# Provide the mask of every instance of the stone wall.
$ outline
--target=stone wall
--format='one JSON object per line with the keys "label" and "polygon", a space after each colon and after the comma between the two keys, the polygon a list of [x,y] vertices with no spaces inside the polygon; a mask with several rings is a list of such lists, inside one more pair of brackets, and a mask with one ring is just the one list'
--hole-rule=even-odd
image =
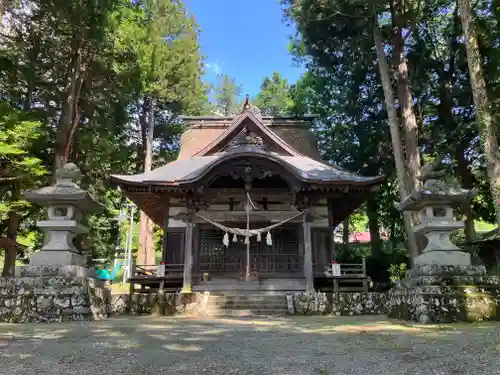
{"label": "stone wall", "polygon": [[500,283],[496,284],[489,284],[468,286],[464,285],[442,285],[416,286],[412,288],[393,288],[389,293],[389,303],[390,307],[388,315],[393,318],[413,321],[424,323],[474,322],[488,320],[500,320]]}
{"label": "stone wall", "polygon": [[316,314],[346,316],[376,314],[386,314],[388,310],[388,302],[387,295],[383,293],[310,293],[301,292],[287,295],[288,311],[289,314],[311,315]]}
{"label": "stone wall", "polygon": [[187,314],[204,314],[207,310],[208,299],[209,295],[201,293],[181,294],[167,293],[162,296],[155,294],[136,294],[131,297],[127,294],[112,295],[108,301],[107,311],[111,315],[124,315],[122,314],[139,315],[157,314],[164,315]]}
{"label": "stone wall", "polygon": [[[86,277],[68,277],[53,275],[35,277],[0,278],[0,322],[23,323],[68,321],[98,319],[119,315],[179,314],[202,315],[210,314],[210,293],[175,294],[170,293],[160,296],[153,294],[135,295],[130,298],[128,294],[112,295],[97,280]],[[299,292],[286,294],[288,313],[300,315],[325,315],[348,316],[372,314],[387,314],[393,318],[428,323],[444,323],[462,321],[500,320],[500,280],[480,286],[456,286],[450,285],[434,286],[430,285],[413,288],[394,288],[388,293],[311,293]]]}
{"label": "stone wall", "polygon": [[107,303],[109,291],[103,288],[101,282],[95,279],[82,277],[78,278],[59,276],[42,276],[36,277],[27,277],[21,276],[13,278],[0,278],[0,322],[23,323],[46,322],[54,322],[99,319],[107,318]]}

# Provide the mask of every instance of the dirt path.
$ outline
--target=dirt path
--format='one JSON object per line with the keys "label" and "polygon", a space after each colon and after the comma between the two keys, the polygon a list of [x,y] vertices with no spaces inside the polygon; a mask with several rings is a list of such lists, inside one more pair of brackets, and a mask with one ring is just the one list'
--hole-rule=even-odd
{"label": "dirt path", "polygon": [[160,374],[177,375],[214,374],[297,375],[304,374],[341,375],[358,374],[424,375],[500,374],[500,324],[446,326],[436,327],[393,324],[380,317],[337,318],[333,317],[302,317],[266,319],[194,319],[178,317],[153,318],[149,317],[112,318],[108,321],[59,324],[17,325],[0,324],[0,374],[25,375],[64,375],[68,374],[89,375],[146,375]]}

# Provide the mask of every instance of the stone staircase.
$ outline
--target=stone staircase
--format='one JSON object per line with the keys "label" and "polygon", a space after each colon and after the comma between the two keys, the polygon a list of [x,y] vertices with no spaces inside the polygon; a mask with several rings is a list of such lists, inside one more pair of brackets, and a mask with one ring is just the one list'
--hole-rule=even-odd
{"label": "stone staircase", "polygon": [[224,292],[210,293],[207,303],[206,313],[210,316],[231,316],[235,317],[254,316],[279,316],[287,314],[287,299],[285,293],[272,293],[264,291],[240,291],[238,292]]}

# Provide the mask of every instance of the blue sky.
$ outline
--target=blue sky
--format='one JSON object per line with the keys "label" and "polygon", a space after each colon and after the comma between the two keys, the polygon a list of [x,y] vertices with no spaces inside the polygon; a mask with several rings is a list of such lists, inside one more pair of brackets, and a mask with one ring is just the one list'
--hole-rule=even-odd
{"label": "blue sky", "polygon": [[279,72],[293,84],[304,70],[294,66],[292,58],[288,51],[289,37],[293,35],[294,30],[286,26],[282,20],[282,12],[278,0],[184,0],[185,5],[194,15],[201,29],[200,42],[202,54],[206,57],[206,72],[205,79],[210,82],[214,82],[217,73],[224,73],[235,78],[236,82],[243,86],[242,93],[252,96],[257,94],[261,83],[265,76],[270,76],[275,71]]}

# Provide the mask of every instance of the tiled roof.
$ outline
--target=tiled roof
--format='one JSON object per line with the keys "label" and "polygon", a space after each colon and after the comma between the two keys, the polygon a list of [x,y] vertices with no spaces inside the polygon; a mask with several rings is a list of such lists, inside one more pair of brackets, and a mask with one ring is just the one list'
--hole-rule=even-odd
{"label": "tiled roof", "polygon": [[[221,153],[208,156],[196,157],[184,160],[177,160],[157,169],[141,174],[129,176],[121,175],[116,175],[112,176],[115,181],[119,182],[135,184],[147,183],[152,184],[179,184],[193,182],[204,176],[204,174],[217,165],[243,155],[249,155],[248,151],[243,149],[228,153]],[[305,156],[285,156],[262,151],[252,150],[251,155],[257,157],[263,157],[280,164],[286,167],[294,173],[297,178],[306,182],[337,182],[344,183],[369,184],[379,181],[384,177],[363,177],[314,160]]]}
{"label": "tiled roof", "polygon": [[372,177],[363,177],[314,159],[299,152],[263,123],[263,119],[251,110],[243,110],[243,112],[236,116],[228,127],[204,147],[188,158],[182,158],[149,172],[131,176],[113,175],[112,179],[118,184],[141,185],[172,185],[176,186],[196,182],[216,166],[240,157],[262,158],[278,164],[285,168],[298,179],[307,183],[322,183],[368,185],[374,185],[383,180],[384,176]]}

